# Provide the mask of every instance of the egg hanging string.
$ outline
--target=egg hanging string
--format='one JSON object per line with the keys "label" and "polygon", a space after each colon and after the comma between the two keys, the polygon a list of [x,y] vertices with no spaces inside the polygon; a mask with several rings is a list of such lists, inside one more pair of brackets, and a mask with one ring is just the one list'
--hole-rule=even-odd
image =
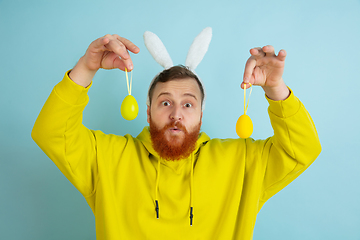
{"label": "egg hanging string", "polygon": [[128,72],[126,67],[125,69],[126,78],[127,84],[128,94],[131,95],[132,85],[132,77],[133,73],[131,71],[131,75],[130,84],[129,83]]}
{"label": "egg hanging string", "polygon": [[131,94],[132,88],[132,71],[131,74],[131,79],[129,84],[129,81],[127,69],[126,67],[125,70],[127,84],[128,96],[126,96],[121,105],[121,115],[122,115],[124,119],[129,120],[129,121],[134,119],[137,117],[139,108],[136,100]]}
{"label": "egg hanging string", "polygon": [[252,91],[252,86],[249,82],[250,88],[250,92],[249,94],[247,104],[246,101],[246,83],[244,83],[244,114],[240,116],[236,124],[236,131],[238,136],[242,138],[246,138],[250,137],[253,131],[253,125],[251,120],[249,116],[247,115],[246,115],[249,103],[250,96]]}
{"label": "egg hanging string", "polygon": [[246,83],[244,83],[244,114],[245,116],[248,108],[249,102],[249,101],[252,91],[252,85],[253,84],[249,83],[250,87],[250,92],[248,97],[247,104],[246,103]]}

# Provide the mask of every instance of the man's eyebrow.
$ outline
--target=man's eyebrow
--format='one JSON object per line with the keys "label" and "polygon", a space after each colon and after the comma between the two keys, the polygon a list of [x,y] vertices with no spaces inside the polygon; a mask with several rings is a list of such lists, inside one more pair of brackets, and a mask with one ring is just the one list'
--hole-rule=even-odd
{"label": "man's eyebrow", "polygon": [[197,100],[196,96],[194,94],[190,93],[186,93],[182,95],[187,96],[193,97],[196,101]]}
{"label": "man's eyebrow", "polygon": [[172,94],[168,92],[162,92],[156,97],[158,98],[163,95],[173,96],[172,95]]}
{"label": "man's eyebrow", "polygon": [[[184,93],[183,96],[189,96],[195,99],[196,100],[197,100],[196,96],[194,94],[190,93]],[[164,92],[160,93],[157,97],[158,98],[163,95],[173,96],[172,95],[172,94],[168,92]]]}

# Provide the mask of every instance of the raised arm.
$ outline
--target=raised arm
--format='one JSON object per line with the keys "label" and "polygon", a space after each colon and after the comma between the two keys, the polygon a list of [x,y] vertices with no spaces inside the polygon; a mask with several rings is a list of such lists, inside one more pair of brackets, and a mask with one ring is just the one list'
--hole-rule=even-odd
{"label": "raised arm", "polygon": [[135,53],[140,52],[138,48],[128,40],[115,35],[108,35],[98,39],[91,43],[85,54],[71,71],[66,73],[62,81],[57,84],[54,88],[42,109],[36,121],[32,131],[32,137],[39,146],[64,174],[84,196],[90,196],[95,188],[97,173],[97,167],[96,150],[97,144],[94,132],[86,128],[82,123],[83,111],[88,101],[88,97],[87,93],[93,77],[99,68],[109,69],[118,68],[124,71],[125,67],[132,70],[132,62],[127,50]]}
{"label": "raised arm", "polygon": [[301,102],[290,90],[284,82],[282,76],[284,69],[286,54],[285,50],[280,50],[277,56],[272,46],[266,46],[262,48],[254,48],[250,50],[251,55],[246,64],[244,74],[244,81],[242,85],[249,83],[256,85],[261,86],[265,92],[269,105],[269,115],[274,132],[273,136],[262,142],[261,163],[265,172],[262,179],[263,191],[262,200],[259,207],[268,199],[279,191],[292,181],[308,168],[321,152],[321,146],[315,126],[309,114]]}

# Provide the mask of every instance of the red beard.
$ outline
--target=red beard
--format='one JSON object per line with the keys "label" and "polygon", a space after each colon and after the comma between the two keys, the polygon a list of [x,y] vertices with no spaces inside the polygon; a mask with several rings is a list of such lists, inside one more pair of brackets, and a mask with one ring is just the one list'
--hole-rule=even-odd
{"label": "red beard", "polygon": [[[150,119],[150,132],[152,143],[154,150],[158,153],[160,157],[166,160],[171,160],[173,161],[188,158],[195,149],[198,138],[200,131],[201,123],[199,123],[197,127],[192,132],[188,133],[185,127],[181,123],[177,122],[177,123],[173,122],[165,126],[161,129],[159,129],[155,126],[154,122]],[[178,136],[170,136],[170,141],[166,138],[165,133],[169,128],[173,128],[176,127],[184,132],[184,136],[183,140],[181,144],[176,144],[180,140]]]}

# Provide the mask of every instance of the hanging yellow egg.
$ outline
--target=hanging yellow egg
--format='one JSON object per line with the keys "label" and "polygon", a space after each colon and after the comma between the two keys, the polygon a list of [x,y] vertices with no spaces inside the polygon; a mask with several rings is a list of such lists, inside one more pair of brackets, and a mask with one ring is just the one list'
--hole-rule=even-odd
{"label": "hanging yellow egg", "polygon": [[133,120],[137,117],[139,109],[138,106],[136,99],[131,95],[127,95],[129,96],[126,96],[121,105],[121,114],[125,120]]}
{"label": "hanging yellow egg", "polygon": [[248,115],[245,114],[240,116],[236,124],[236,129],[237,135],[241,138],[246,138],[250,137],[253,131],[253,125],[252,121]]}

